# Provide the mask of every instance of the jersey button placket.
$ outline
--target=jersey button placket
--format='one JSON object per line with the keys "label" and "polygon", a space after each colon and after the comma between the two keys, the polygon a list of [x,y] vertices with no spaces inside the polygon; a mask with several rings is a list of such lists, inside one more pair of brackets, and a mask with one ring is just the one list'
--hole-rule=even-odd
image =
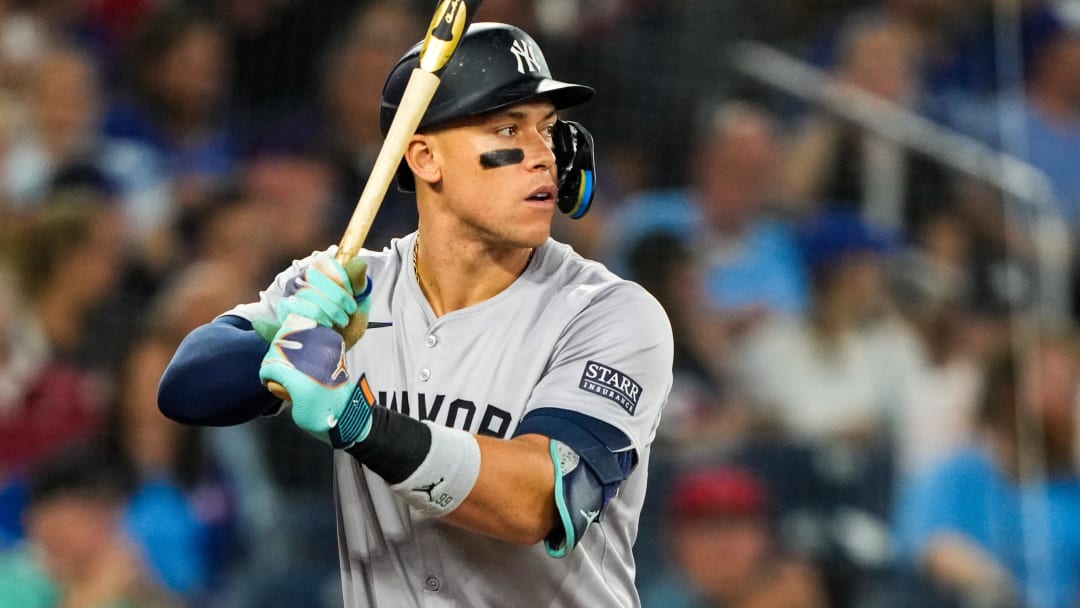
{"label": "jersey button placket", "polygon": [[428,591],[434,592],[438,592],[441,588],[441,581],[435,576],[428,576],[425,581],[425,586]]}
{"label": "jersey button placket", "polygon": [[[432,325],[425,334],[423,342],[426,349],[433,349],[440,341],[436,333],[436,327]],[[431,377],[432,373],[430,367],[420,367],[417,373],[417,379],[421,382],[427,382]],[[425,363],[430,363],[431,356],[427,355],[420,355],[418,363],[421,365]]]}

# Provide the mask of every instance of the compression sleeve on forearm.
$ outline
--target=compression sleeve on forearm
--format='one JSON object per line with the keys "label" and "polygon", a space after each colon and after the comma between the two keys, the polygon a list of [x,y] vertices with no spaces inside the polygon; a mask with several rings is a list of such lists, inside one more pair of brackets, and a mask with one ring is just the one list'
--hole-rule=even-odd
{"label": "compression sleeve on forearm", "polygon": [[163,414],[173,420],[187,425],[227,426],[242,423],[279,408],[281,401],[272,395],[259,380],[259,368],[269,345],[253,331],[251,323],[245,319],[227,315],[194,330],[182,341],[163,375],[158,388],[158,405]]}

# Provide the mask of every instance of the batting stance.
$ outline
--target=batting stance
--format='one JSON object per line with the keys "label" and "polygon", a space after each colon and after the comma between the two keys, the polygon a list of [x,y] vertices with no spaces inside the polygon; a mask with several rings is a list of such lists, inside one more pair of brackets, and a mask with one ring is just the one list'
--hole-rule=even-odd
{"label": "batting stance", "polygon": [[[594,173],[591,135],[580,125],[559,119],[557,111],[589,100],[593,89],[552,79],[541,51],[529,36],[511,25],[475,23],[464,36],[408,149],[397,177],[399,187],[415,191],[420,217],[418,231],[394,240],[381,252],[365,250],[343,265],[333,258],[335,247],[292,263],[254,303],[241,305],[187,335],[161,381],[158,402],[165,415],[187,424],[230,425],[283,409],[263,384],[273,381],[287,388],[296,425],[335,448],[335,497],[344,595],[346,606],[637,606],[632,549],[645,490],[649,450],[672,380],[672,335],[662,307],[642,289],[549,238],[555,209],[579,218],[591,203]],[[387,129],[420,49],[414,46],[396,65],[383,90],[382,125]],[[356,344],[346,344],[338,331],[359,315],[367,330]]]}

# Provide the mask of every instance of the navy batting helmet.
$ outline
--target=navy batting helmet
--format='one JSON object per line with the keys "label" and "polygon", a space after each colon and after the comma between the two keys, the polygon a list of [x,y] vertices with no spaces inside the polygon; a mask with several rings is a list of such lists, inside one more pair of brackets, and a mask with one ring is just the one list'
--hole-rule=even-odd
{"label": "navy batting helmet", "polygon": [[[475,23],[467,30],[441,76],[441,82],[417,129],[423,130],[454,119],[481,114],[539,96],[547,97],[559,110],[586,102],[595,94],[591,87],[557,81],[552,78],[544,56],[535,41],[520,28],[500,23]],[[383,89],[380,114],[380,128],[386,135],[413,69],[417,67],[422,44],[418,43],[405,53],[390,73]]]}
{"label": "navy batting helmet", "polygon": [[[432,100],[418,126],[418,130],[434,127],[455,119],[482,114],[537,97],[544,97],[561,110],[592,99],[595,90],[586,86],[558,81],[552,78],[544,56],[534,40],[518,27],[499,23],[475,23],[467,30],[441,76],[441,81]],[[559,176],[558,208],[575,220],[588,212],[593,197],[595,180],[595,163],[592,137],[584,127],[577,123],[557,121],[554,140]],[[383,135],[387,133],[413,70],[417,67],[422,43],[417,43],[395,65],[384,86],[380,114],[380,125]],[[415,190],[414,177],[404,161],[397,171],[397,185],[401,191]]]}

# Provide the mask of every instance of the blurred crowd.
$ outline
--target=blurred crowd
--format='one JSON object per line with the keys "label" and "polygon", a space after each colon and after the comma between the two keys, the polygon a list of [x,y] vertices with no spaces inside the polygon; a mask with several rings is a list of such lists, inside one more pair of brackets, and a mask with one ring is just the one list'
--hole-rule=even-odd
{"label": "blurred crowd", "polygon": [[[595,86],[596,101],[573,112],[597,137],[598,189],[593,211],[580,221],[557,218],[554,236],[647,288],[666,308],[676,337],[675,384],[657,435],[637,546],[638,582],[645,607],[722,608],[1074,608],[1080,605],[1080,336],[1074,332],[1080,305],[1080,113],[1080,2],[1072,0],[485,0],[479,19],[513,23],[535,35],[557,77]],[[178,426],[156,410],[156,383],[183,335],[240,302],[251,301],[287,262],[338,241],[379,149],[378,103],[385,74],[426,27],[435,2],[400,0],[0,0],[0,605],[10,608],[341,606],[328,451],[278,417],[221,429]],[[814,99],[775,88],[740,71],[729,49],[747,40],[769,45],[810,69],[827,95]],[[365,244],[378,249],[415,228],[416,208],[406,194],[390,192]],[[898,140],[881,123],[897,116],[926,120],[958,147],[937,151]],[[958,157],[974,148],[1001,162],[999,172],[964,171]],[[870,99],[882,113],[868,117],[845,111],[848,97]],[[1038,179],[1027,191],[1008,181],[1018,166]]]}

